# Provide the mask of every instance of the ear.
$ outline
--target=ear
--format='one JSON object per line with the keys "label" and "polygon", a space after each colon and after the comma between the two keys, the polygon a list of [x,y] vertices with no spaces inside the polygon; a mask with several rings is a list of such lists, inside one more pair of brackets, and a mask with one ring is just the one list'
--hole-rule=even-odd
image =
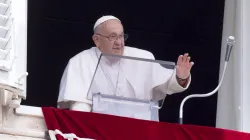
{"label": "ear", "polygon": [[97,35],[94,34],[92,37],[93,42],[95,43],[96,47],[99,47],[100,41]]}

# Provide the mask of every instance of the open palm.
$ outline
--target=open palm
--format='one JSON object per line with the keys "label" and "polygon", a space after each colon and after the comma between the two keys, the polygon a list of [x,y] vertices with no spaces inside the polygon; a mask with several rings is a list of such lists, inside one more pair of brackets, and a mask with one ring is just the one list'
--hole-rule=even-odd
{"label": "open palm", "polygon": [[178,57],[176,69],[176,73],[178,78],[185,79],[189,77],[191,69],[194,64],[195,63],[191,62],[190,61],[191,58],[190,58],[188,53],[183,54],[185,55],[181,55]]}

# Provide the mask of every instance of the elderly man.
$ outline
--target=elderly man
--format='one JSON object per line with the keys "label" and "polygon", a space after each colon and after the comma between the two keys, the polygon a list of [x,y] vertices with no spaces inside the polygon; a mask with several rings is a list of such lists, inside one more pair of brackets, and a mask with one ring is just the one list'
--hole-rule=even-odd
{"label": "elderly man", "polygon": [[[91,83],[96,66],[101,53],[138,57],[148,59],[154,59],[153,54],[145,50],[140,49],[131,47],[125,46],[125,41],[128,36],[124,33],[123,26],[120,20],[113,16],[103,16],[97,20],[94,26],[94,33],[92,38],[96,46],[89,49],[81,52],[69,60],[69,62],[65,70],[61,80],[60,89],[58,100],[58,104],[60,108],[68,108],[72,110],[85,111],[91,111],[91,107],[92,102],[87,98],[88,94],[89,87]],[[190,71],[193,65],[193,62],[190,62],[190,58],[187,53],[178,57],[176,69],[170,72],[166,71],[156,70],[155,74],[156,73],[161,76],[155,77],[155,82],[151,85],[146,86],[150,88],[146,88],[144,82],[152,80],[145,75],[141,75],[140,78],[134,79],[127,75],[136,74],[141,74],[139,68],[135,65],[133,68],[133,72],[128,73],[124,72],[119,72],[122,78],[118,81],[123,88],[124,89],[119,91],[119,95],[122,96],[131,98],[140,97],[145,99],[149,99],[152,88],[158,88],[162,90],[165,94],[169,94],[181,92],[187,89],[190,83],[191,79],[190,75]],[[119,70],[115,69],[116,65],[111,64],[111,65],[105,63],[103,64],[106,69],[111,71],[109,76],[112,77],[112,73]],[[109,81],[109,80],[104,78],[98,87],[101,89],[94,89],[104,93],[106,88],[105,84]],[[131,67],[128,63],[126,67]]]}

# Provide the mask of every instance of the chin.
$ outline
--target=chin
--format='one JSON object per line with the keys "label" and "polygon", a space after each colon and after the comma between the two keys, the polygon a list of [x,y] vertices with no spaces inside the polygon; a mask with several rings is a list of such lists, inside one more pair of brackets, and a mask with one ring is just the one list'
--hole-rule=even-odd
{"label": "chin", "polygon": [[113,54],[116,55],[122,55],[123,54],[122,51],[113,51]]}

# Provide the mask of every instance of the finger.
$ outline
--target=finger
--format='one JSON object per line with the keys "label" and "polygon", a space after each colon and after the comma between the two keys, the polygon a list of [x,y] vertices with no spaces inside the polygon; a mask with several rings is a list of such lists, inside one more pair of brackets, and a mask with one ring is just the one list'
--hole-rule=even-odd
{"label": "finger", "polygon": [[190,62],[189,65],[189,69],[191,70],[194,64],[194,62]]}
{"label": "finger", "polygon": [[180,65],[182,63],[183,59],[183,55],[181,55],[178,57],[177,64],[178,65]]}
{"label": "finger", "polygon": [[188,66],[190,63],[191,57],[189,57],[191,56],[187,57],[186,65]]}
{"label": "finger", "polygon": [[187,61],[188,53],[185,53],[183,59],[184,63],[185,62]]}

